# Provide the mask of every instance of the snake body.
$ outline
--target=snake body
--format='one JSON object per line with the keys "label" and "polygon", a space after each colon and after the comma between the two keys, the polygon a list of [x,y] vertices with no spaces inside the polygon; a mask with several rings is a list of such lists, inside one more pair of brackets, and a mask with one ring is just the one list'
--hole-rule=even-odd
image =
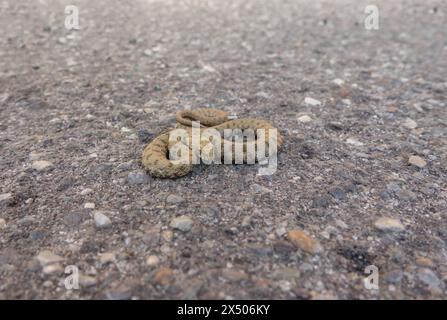
{"label": "snake body", "polygon": [[[224,129],[238,129],[242,130],[250,129],[256,131],[259,129],[265,129],[266,134],[262,137],[267,145],[266,149],[268,149],[269,135],[269,129],[276,129],[270,122],[260,119],[252,119],[248,118],[231,120],[227,112],[220,110],[208,108],[191,110],[183,110],[176,113],[177,128],[185,129],[191,138],[193,121],[200,121],[200,133],[209,128],[213,128],[224,138]],[[142,164],[149,174],[155,177],[162,178],[176,178],[181,177],[189,173],[193,169],[193,165],[190,160],[189,163],[175,163],[169,159],[169,149],[172,144],[169,138],[173,129],[159,135],[146,146],[142,155]],[[249,142],[241,142],[233,141],[232,146],[233,150],[236,150],[236,143],[244,144],[242,145],[244,164],[247,159],[247,149]],[[277,130],[276,140],[277,148],[281,146],[283,141],[282,137]],[[260,138],[256,136],[256,140],[250,143],[256,143]],[[224,156],[223,143],[221,155]],[[235,157],[235,153],[233,153],[233,161]],[[200,148],[202,152],[202,141]],[[261,160],[256,158],[257,161]]]}

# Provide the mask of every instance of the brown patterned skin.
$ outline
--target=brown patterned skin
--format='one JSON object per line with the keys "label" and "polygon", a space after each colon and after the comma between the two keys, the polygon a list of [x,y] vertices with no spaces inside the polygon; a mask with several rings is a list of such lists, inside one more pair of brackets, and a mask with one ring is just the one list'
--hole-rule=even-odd
{"label": "brown patterned skin", "polygon": [[[189,141],[191,141],[192,128],[192,121],[200,121],[201,133],[208,128],[213,128],[219,133],[223,140],[224,129],[238,129],[242,130],[251,129],[255,131],[258,129],[266,129],[266,134],[264,138],[266,142],[266,148],[268,151],[268,129],[276,129],[273,125],[267,121],[260,119],[243,119],[229,120],[227,112],[219,110],[207,108],[202,109],[188,110],[184,110],[177,112],[176,117],[178,123],[177,127],[187,130],[189,137]],[[191,161],[187,164],[183,164],[173,163],[168,157],[170,144],[169,139],[169,135],[173,130],[160,135],[147,145],[142,154],[142,164],[149,174],[155,177],[162,178],[177,178],[185,175],[192,171],[192,166]],[[256,143],[256,139],[250,142],[232,142],[232,147],[234,151],[238,143],[242,144],[243,156],[244,164],[247,160],[247,156],[246,151],[249,143]],[[277,130],[277,148],[279,149],[284,141],[281,135]],[[223,143],[222,144],[221,154],[223,158],[224,152]],[[192,159],[192,152],[190,152],[190,160]],[[233,151],[233,160],[235,159],[235,155]],[[257,162],[262,159],[256,159]],[[202,143],[200,148],[202,150]]]}

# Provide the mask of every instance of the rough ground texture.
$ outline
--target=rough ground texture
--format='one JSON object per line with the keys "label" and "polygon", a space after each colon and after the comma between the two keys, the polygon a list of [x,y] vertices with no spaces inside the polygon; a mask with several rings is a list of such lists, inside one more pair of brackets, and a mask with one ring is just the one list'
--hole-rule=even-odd
{"label": "rough ground texture", "polygon": [[[256,1],[252,0],[208,1],[193,0],[173,1],[26,1],[0,1],[0,298],[47,299],[105,298],[109,299],[206,298],[339,299],[446,298],[447,288],[447,143],[447,7],[445,1],[374,1],[380,9],[380,29],[376,31],[364,29],[366,1]],[[156,135],[173,125],[176,110],[206,106],[221,108],[244,117],[266,118],[280,128],[286,140],[275,175],[257,176],[259,166],[232,165],[198,166],[191,175],[177,180],[158,180],[145,175],[139,162],[143,147]],[[64,5],[76,4],[80,11],[80,31],[64,29]],[[80,268],[80,290],[66,290],[64,268],[70,265]],[[363,282],[365,266],[374,265],[379,269],[379,290],[367,290]]]}

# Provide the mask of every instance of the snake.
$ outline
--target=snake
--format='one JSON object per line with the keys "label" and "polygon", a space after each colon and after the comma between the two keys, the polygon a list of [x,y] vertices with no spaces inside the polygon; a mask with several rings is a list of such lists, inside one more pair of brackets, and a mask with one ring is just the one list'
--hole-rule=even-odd
{"label": "snake", "polygon": [[[265,120],[253,118],[234,119],[228,112],[222,110],[210,108],[199,108],[189,110],[181,110],[176,113],[176,127],[173,129],[169,129],[156,137],[144,148],[141,161],[144,168],[151,176],[158,178],[168,178],[172,179],[182,177],[186,175],[192,171],[194,165],[191,160],[194,153],[191,152],[187,163],[179,163],[171,160],[169,154],[170,146],[179,141],[170,141],[170,135],[173,134],[173,130],[180,129],[185,130],[191,141],[194,123],[200,123],[198,129],[201,135],[208,129],[214,129],[213,132],[217,132],[223,139],[228,138],[224,135],[226,129],[245,131],[249,129],[257,133],[259,129],[264,129],[265,134],[260,136],[256,135],[253,141],[236,141],[231,140],[231,147],[233,152],[231,160],[234,162],[236,155],[236,150],[242,150],[243,154],[241,156],[245,164],[248,158],[247,152],[250,143],[265,143],[267,153],[263,159],[268,158],[270,129],[275,129],[276,141],[276,147],[278,151],[283,143],[283,139],[280,133],[273,124]],[[200,140],[199,152],[204,152],[206,143],[210,143],[210,140]],[[222,142],[221,156],[224,157],[224,145]],[[263,160],[256,154],[256,162]],[[191,146],[186,146],[191,150]]]}

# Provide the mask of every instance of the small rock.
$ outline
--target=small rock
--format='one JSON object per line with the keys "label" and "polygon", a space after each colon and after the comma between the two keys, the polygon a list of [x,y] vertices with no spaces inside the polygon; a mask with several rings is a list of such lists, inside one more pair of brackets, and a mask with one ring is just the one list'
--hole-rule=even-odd
{"label": "small rock", "polygon": [[286,227],[280,227],[276,229],[275,232],[278,237],[281,237],[287,233],[286,229],[284,228]]}
{"label": "small rock", "polygon": [[335,222],[336,226],[340,227],[338,228],[347,229],[348,227],[348,225],[343,221],[339,219],[336,219]]}
{"label": "small rock", "polygon": [[99,255],[99,261],[103,264],[109,263],[115,261],[115,254],[112,252],[108,252],[100,254]]}
{"label": "small rock", "polygon": [[169,204],[177,204],[181,203],[185,201],[182,197],[174,194],[170,194],[166,199],[166,202]]}
{"label": "small rock", "polygon": [[68,226],[76,226],[82,223],[83,219],[82,215],[79,213],[73,212],[75,213],[70,213],[65,215],[63,218],[64,223]]}
{"label": "small rock", "polygon": [[6,222],[5,219],[1,218],[0,219],[0,229],[4,228],[6,226]]}
{"label": "small rock", "polygon": [[167,285],[173,281],[173,270],[169,268],[165,267],[163,268],[162,268],[155,274],[154,278],[154,282],[161,285]]}
{"label": "small rock", "polygon": [[233,281],[240,281],[248,279],[248,276],[246,272],[242,270],[238,270],[226,268],[222,270],[222,276],[227,279]]}
{"label": "small rock", "polygon": [[272,190],[261,185],[257,184],[252,184],[251,187],[253,191],[259,194],[264,194],[271,193],[272,191]]}
{"label": "small rock", "polygon": [[405,230],[405,228],[403,224],[397,219],[390,218],[386,217],[382,217],[375,221],[374,226],[378,229],[382,231],[391,232],[400,232]]}
{"label": "small rock", "polygon": [[341,86],[345,83],[344,80],[337,78],[332,81],[332,82],[337,85],[340,86]]}
{"label": "small rock", "polygon": [[95,224],[97,228],[105,228],[110,227],[112,223],[109,217],[104,214],[104,213],[100,211],[96,211],[95,213],[94,211],[94,218]]}
{"label": "small rock", "polygon": [[91,276],[83,275],[79,275],[79,283],[80,287],[84,287],[83,288],[95,286],[97,282],[96,278],[95,278]]}
{"label": "small rock", "polygon": [[138,185],[147,183],[149,181],[149,177],[142,171],[133,171],[128,174],[127,181],[130,185]]}
{"label": "small rock", "polygon": [[59,37],[57,40],[58,43],[61,44],[65,44],[67,43],[67,39],[64,37]]}
{"label": "small rock", "polygon": [[132,295],[132,288],[125,285],[121,285],[120,287],[112,289],[113,290],[107,290],[104,294],[105,298],[108,300],[127,300],[131,299]]}
{"label": "small rock", "polygon": [[159,264],[160,260],[158,257],[159,256],[154,255],[150,255],[146,260],[146,265],[153,267],[151,266],[157,266]]}
{"label": "small rock", "polygon": [[5,194],[0,194],[0,205],[10,205],[13,201],[13,197],[11,193],[3,193]]}
{"label": "small rock", "polygon": [[300,271],[296,269],[292,268],[282,268],[284,269],[280,269],[273,272],[273,278],[277,280],[289,280],[298,279],[300,276]]}
{"label": "small rock", "polygon": [[55,263],[53,264],[45,265],[42,270],[44,274],[48,274],[63,273],[64,270],[61,264],[57,263]]}
{"label": "small rock", "polygon": [[304,123],[308,123],[312,121],[312,118],[311,117],[307,115],[302,115],[304,116],[300,116],[298,119],[298,121]]}
{"label": "small rock", "polygon": [[71,177],[64,177],[60,182],[58,185],[56,190],[59,191],[64,191],[71,187],[75,182],[75,180]]}
{"label": "small rock", "polygon": [[175,218],[171,221],[170,226],[175,229],[185,232],[190,231],[192,227],[193,223],[192,219],[187,216],[183,215]]}
{"label": "small rock", "polygon": [[48,250],[46,250],[39,252],[39,253],[36,257],[36,258],[41,265],[42,266],[44,266],[56,263],[63,261],[63,258],[55,254]]}
{"label": "small rock", "polygon": [[216,71],[217,70],[210,65],[204,65],[202,68],[202,69],[204,72],[215,73]]}
{"label": "small rock", "polygon": [[442,286],[441,280],[440,280],[434,272],[430,269],[426,268],[421,268],[423,269],[418,270],[417,277],[423,284],[427,286],[430,291],[441,292],[442,290],[441,286]]}
{"label": "small rock", "polygon": [[287,236],[288,240],[292,243],[298,248],[304,251],[311,253],[317,253],[322,251],[322,248],[318,241],[312,238],[301,230],[292,230],[288,232]]}
{"label": "small rock", "polygon": [[128,133],[132,132],[132,129],[125,127],[121,127],[120,131],[124,133]]}
{"label": "small rock", "polygon": [[173,232],[170,230],[166,230],[161,233],[162,238],[167,242],[169,242],[173,240],[173,236],[174,236]]}
{"label": "small rock", "polygon": [[145,129],[140,129],[137,133],[138,138],[141,143],[148,143],[152,138],[153,136],[154,135],[147,130]]}
{"label": "small rock", "polygon": [[310,97],[306,97],[304,100],[304,104],[308,105],[309,106],[320,106],[321,104],[321,102],[320,101]]}
{"label": "small rock", "polygon": [[409,118],[407,118],[403,123],[402,125],[407,128],[410,129],[416,129],[418,126],[418,124],[413,120]]}
{"label": "small rock", "polygon": [[413,156],[415,155],[411,156],[410,155],[408,162],[411,166],[412,165],[416,166],[420,168],[424,168],[427,164],[427,162],[422,158],[418,156]]}
{"label": "small rock", "polygon": [[422,267],[433,267],[434,265],[433,261],[431,259],[424,257],[420,257],[416,259],[416,264]]}
{"label": "small rock", "polygon": [[348,138],[346,141],[346,143],[356,146],[362,146],[365,144],[361,142],[354,138]]}
{"label": "small rock", "polygon": [[52,163],[48,161],[42,160],[37,160],[32,163],[32,168],[37,171],[43,171],[47,169],[48,168],[52,167]]}
{"label": "small rock", "polygon": [[393,284],[397,284],[397,283],[401,282],[402,278],[403,278],[404,274],[401,270],[392,270],[385,275],[385,278],[386,282]]}
{"label": "small rock", "polygon": [[83,189],[80,193],[80,195],[84,196],[89,194],[93,193],[93,190],[89,188],[85,188],[87,189]]}
{"label": "small rock", "polygon": [[258,92],[254,95],[258,98],[268,99],[271,97],[265,92],[261,91],[259,92]]}
{"label": "small rock", "polygon": [[95,203],[85,203],[84,208],[87,209],[94,209],[95,207]]}

